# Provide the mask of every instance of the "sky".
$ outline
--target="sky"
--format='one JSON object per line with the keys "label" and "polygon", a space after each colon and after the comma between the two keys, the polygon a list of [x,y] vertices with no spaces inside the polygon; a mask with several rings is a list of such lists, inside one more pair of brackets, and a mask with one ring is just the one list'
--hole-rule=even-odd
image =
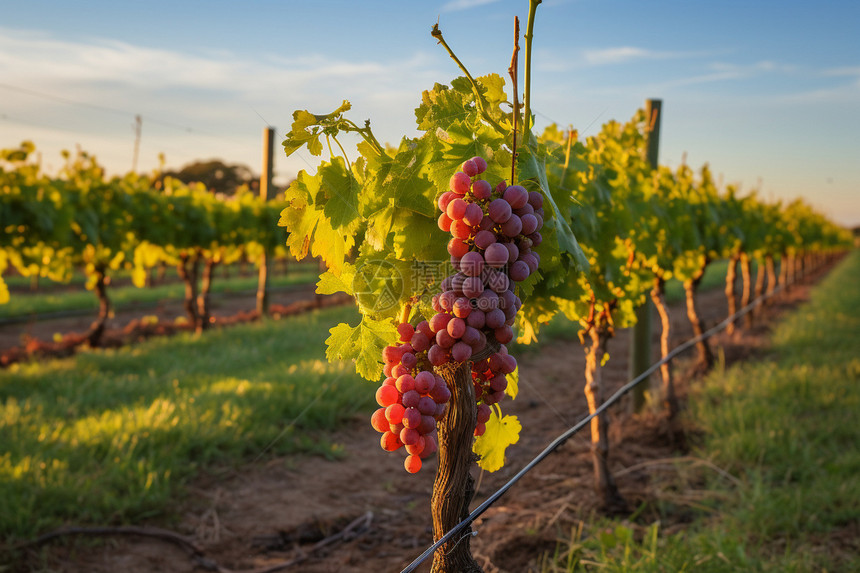
{"label": "sky", "polygon": [[[447,42],[473,75],[506,74],[513,47],[514,16],[519,16],[524,33],[529,0],[310,0],[86,1],[29,0],[5,3],[0,21],[0,148],[14,147],[24,140],[33,140],[49,173],[62,165],[60,150],[80,148],[96,156],[111,174],[126,173],[134,165],[135,115],[142,116],[137,171],[153,171],[163,152],[167,169],[214,157],[260,170],[264,127],[276,128],[275,181],[286,182],[302,169],[314,171],[319,160],[302,151],[287,159],[279,145],[291,124],[294,109],[326,114],[348,99],[354,106],[349,116],[359,125],[368,119],[378,140],[392,143],[417,135],[414,112],[424,91],[461,75],[456,65],[429,34],[437,21]],[[663,100],[659,162],[674,168],[684,161],[696,168],[707,162],[721,179],[773,201],[802,198],[840,224],[860,226],[860,1],[700,1],[544,0],[536,12],[531,103],[539,130],[551,123],[575,127],[582,136],[594,135],[607,120],[627,121],[649,97]]]}

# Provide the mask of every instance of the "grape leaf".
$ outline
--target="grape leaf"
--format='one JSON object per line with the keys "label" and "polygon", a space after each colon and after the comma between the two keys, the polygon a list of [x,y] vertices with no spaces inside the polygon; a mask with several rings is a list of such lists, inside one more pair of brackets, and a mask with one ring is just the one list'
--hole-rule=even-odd
{"label": "grape leaf", "polygon": [[397,337],[397,330],[389,320],[374,320],[366,315],[357,326],[353,327],[345,323],[339,324],[330,330],[331,335],[326,341],[327,347],[326,356],[330,363],[339,360],[354,360],[357,373],[366,379],[375,382],[380,379],[382,363],[381,356],[383,348],[390,343],[394,343]]}
{"label": "grape leaf", "polygon": [[353,280],[355,273],[353,266],[346,262],[339,275],[329,270],[320,275],[316,290],[317,294],[329,295],[339,292],[344,292],[349,295],[353,295]]}
{"label": "grape leaf", "polygon": [[546,167],[544,157],[538,158],[531,148],[527,147],[518,154],[518,165],[521,179],[535,179],[539,184],[544,197],[551,205],[551,211],[545,219],[545,226],[554,227],[560,248],[574,257],[581,270],[587,270],[589,265],[567,221],[570,213],[560,210],[548,184],[546,173]]}
{"label": "grape leaf", "polygon": [[507,386],[505,392],[509,396],[514,399],[518,396],[519,377],[518,366],[514,371],[506,375],[507,382]]}
{"label": "grape leaf", "polygon": [[440,127],[444,129],[454,120],[462,119],[466,115],[464,94],[445,85],[436,83],[432,90],[425,90],[422,94],[422,103],[415,111],[418,129],[426,131]]}
{"label": "grape leaf", "polygon": [[317,123],[315,116],[306,110],[296,110],[293,114],[293,122],[291,131],[288,133],[283,143],[286,155],[289,156],[302,147],[307,144],[310,153],[315,156],[319,156],[322,151],[322,145],[319,139],[320,133],[319,127],[310,131],[309,128]]}
{"label": "grape leaf", "polygon": [[0,249],[0,304],[8,303],[10,299],[9,291],[7,286],[2,277],[2,275],[5,270],[7,266],[7,257],[4,251]]}
{"label": "grape leaf", "polygon": [[486,425],[486,430],[484,434],[476,438],[473,444],[473,452],[479,456],[477,463],[483,469],[490,472],[496,471],[504,465],[506,448],[519,440],[521,425],[516,416],[503,416],[499,408],[495,406]]}
{"label": "grape leaf", "polygon": [[359,217],[358,204],[358,194],[362,191],[352,174],[348,169],[342,157],[334,157],[331,163],[323,166],[318,170],[318,174],[321,178],[320,191],[324,193],[326,199],[324,209],[325,216],[329,219],[333,228],[341,228],[348,227]]}
{"label": "grape leaf", "polygon": [[[282,211],[279,226],[286,226],[290,234],[287,238],[287,245],[295,258],[301,259],[307,256],[308,252],[324,259],[328,267],[337,273],[343,265],[347,254],[355,244],[354,235],[361,224],[356,212],[353,219],[344,226],[336,227],[326,215],[325,209],[327,202],[321,202],[322,177],[308,175],[303,169],[285,193],[285,198],[291,204]],[[340,209],[333,208],[333,213],[342,218],[348,217],[345,206],[348,200],[342,200]],[[321,164],[318,172],[328,170],[332,164]]]}

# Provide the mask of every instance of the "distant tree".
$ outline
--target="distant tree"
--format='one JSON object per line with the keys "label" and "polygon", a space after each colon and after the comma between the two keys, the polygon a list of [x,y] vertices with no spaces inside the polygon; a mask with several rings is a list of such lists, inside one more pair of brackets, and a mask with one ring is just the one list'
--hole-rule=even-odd
{"label": "distant tree", "polygon": [[251,169],[244,165],[238,164],[229,165],[220,160],[215,159],[206,161],[196,161],[186,165],[177,171],[163,171],[161,177],[173,177],[187,184],[198,182],[204,184],[210,191],[227,195],[233,195],[240,186],[247,185],[252,189],[259,189],[259,177],[255,176]]}

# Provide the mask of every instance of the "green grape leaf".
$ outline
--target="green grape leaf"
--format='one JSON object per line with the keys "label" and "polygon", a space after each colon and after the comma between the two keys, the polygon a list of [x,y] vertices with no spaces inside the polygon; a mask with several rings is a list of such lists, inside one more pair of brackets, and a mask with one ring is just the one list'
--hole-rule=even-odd
{"label": "green grape leaf", "polygon": [[397,209],[392,198],[387,205],[371,214],[367,218],[367,229],[365,235],[365,242],[377,251],[381,251],[385,250],[388,236],[391,231],[393,222]]}
{"label": "green grape leaf", "polygon": [[[310,253],[323,258],[329,268],[338,274],[343,265],[347,254],[355,244],[354,236],[361,223],[357,218],[357,212],[352,213],[354,218],[345,225],[336,227],[326,215],[325,208],[326,204],[320,205],[320,201],[325,199],[325,194],[322,188],[324,178],[308,175],[305,171],[301,171],[285,193],[285,198],[290,204],[281,213],[279,226],[286,226],[288,230],[287,245],[295,258],[302,259]],[[348,217],[348,199],[340,200],[340,208],[333,207],[332,212],[344,223]],[[335,171],[340,167],[330,164],[322,164],[319,171],[324,171],[330,168]]]}
{"label": "green grape leaf", "polygon": [[490,74],[476,78],[477,83],[484,89],[483,95],[485,99],[490,106],[497,107],[501,104],[506,101],[507,97],[504,90],[505,81],[499,74]]}
{"label": "green grape leaf", "polygon": [[552,210],[545,219],[545,226],[554,228],[561,250],[572,255],[581,270],[588,269],[589,264],[573,233],[568,222],[569,213],[560,210],[548,184],[546,173],[545,157],[538,158],[528,147],[520,151],[518,158],[519,175],[520,179],[534,179],[538,182],[545,199],[550,203]]}
{"label": "green grape leaf", "polygon": [[352,290],[355,296],[362,314],[372,316],[377,319],[385,317],[394,319],[399,313],[401,303],[411,296],[409,289],[410,275],[410,262],[397,260],[389,255],[384,257],[369,249],[364,248],[355,263]]}
{"label": "green grape leaf", "polygon": [[451,122],[464,119],[467,113],[465,105],[466,94],[443,84],[435,83],[433,90],[425,90],[422,94],[422,102],[415,112],[418,130],[426,131],[433,130],[437,128],[446,129]]}
{"label": "green grape leaf", "polygon": [[[361,187],[347,167],[343,157],[334,157],[331,163],[321,166],[317,174],[321,178],[320,190],[325,196],[324,214],[329,220],[334,228],[348,227],[359,217],[358,204],[358,196],[361,191]],[[316,197],[318,203],[320,198]]]}
{"label": "green grape leaf", "polygon": [[400,259],[415,259],[424,261],[443,262],[450,260],[446,249],[447,238],[440,239],[442,232],[439,228],[435,218],[417,215],[407,216],[403,211],[395,211],[394,223],[392,227],[394,233],[392,246],[396,257]]}
{"label": "green grape leaf", "polygon": [[516,416],[503,416],[496,405],[492,411],[490,418],[486,424],[486,430],[483,435],[476,438],[473,444],[473,452],[479,456],[477,463],[483,469],[490,472],[496,471],[504,465],[505,459],[505,452],[508,446],[517,443],[521,429],[521,425]]}
{"label": "green grape leaf", "polygon": [[326,356],[330,363],[339,360],[353,360],[358,374],[369,381],[376,381],[380,380],[382,364],[381,359],[383,347],[396,341],[397,335],[396,327],[388,320],[374,320],[366,315],[357,326],[353,327],[345,323],[339,324],[330,330],[331,335],[326,341],[327,347]]}
{"label": "green grape leaf", "polygon": [[[477,124],[465,121],[455,121],[450,124],[445,131],[437,131],[435,135],[433,159],[427,165],[429,177],[440,190],[447,190],[448,184],[451,177],[460,167],[465,160],[475,156],[482,156],[491,167],[495,163],[507,162],[501,150],[505,144],[504,136],[491,127],[484,124]],[[496,183],[487,177],[490,173],[481,176],[494,184]]]}
{"label": "green grape leaf", "polygon": [[305,110],[298,110],[293,113],[293,122],[291,130],[286,136],[283,145],[286,155],[289,156],[296,151],[307,144],[311,154],[318,157],[322,151],[322,145],[320,139],[320,129],[309,130],[309,128],[317,124],[316,116]]}

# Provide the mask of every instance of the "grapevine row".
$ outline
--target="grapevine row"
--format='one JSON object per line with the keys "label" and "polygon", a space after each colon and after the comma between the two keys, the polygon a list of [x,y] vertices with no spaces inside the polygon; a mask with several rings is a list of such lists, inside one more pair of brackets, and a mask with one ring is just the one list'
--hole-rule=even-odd
{"label": "grapevine row", "polygon": [[[190,322],[200,330],[209,324],[208,295],[214,266],[244,258],[256,264],[266,252],[285,256],[284,232],[277,227],[278,214],[284,207],[283,201],[264,201],[246,189],[230,199],[217,197],[199,185],[187,185],[175,179],[130,173],[122,177],[107,178],[94,158],[84,153],[66,157],[67,163],[58,176],[48,176],[33,159],[35,148],[26,142],[17,148],[0,150],[0,274],[10,264],[23,276],[43,276],[60,282],[68,280],[75,269],[84,268],[88,278],[87,287],[95,291],[100,301],[99,317],[89,333],[90,344],[97,345],[110,311],[108,288],[111,274],[121,269],[131,271],[134,284],[143,286],[148,270],[160,265],[175,265],[186,285],[185,306]],[[0,303],[8,300],[9,292],[0,278]],[[197,287],[202,264],[204,290],[198,292]]]}

